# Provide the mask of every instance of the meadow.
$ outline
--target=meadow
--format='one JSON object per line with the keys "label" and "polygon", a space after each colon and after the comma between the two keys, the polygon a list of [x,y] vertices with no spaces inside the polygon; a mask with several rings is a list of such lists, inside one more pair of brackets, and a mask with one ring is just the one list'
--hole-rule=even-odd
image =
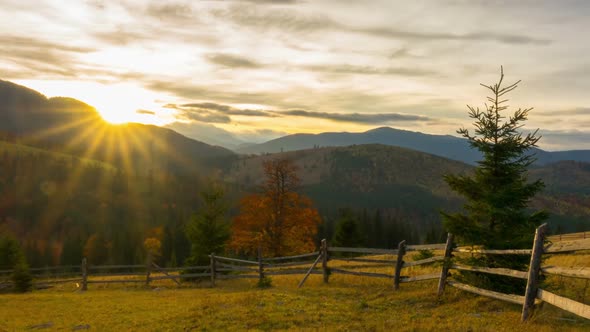
{"label": "meadow", "polygon": [[[331,275],[329,284],[323,284],[321,275],[312,275],[301,289],[296,288],[302,276],[272,276],[272,288],[262,289],[256,288],[256,280],[237,280],[219,281],[213,289],[206,280],[196,284],[187,283],[180,287],[169,281],[156,281],[149,287],[112,284],[103,285],[91,284],[87,292],[79,292],[74,283],[26,294],[0,294],[0,331],[16,331],[30,329],[63,330],[128,331],[210,331],[214,330],[235,331],[303,330],[320,331],[438,331],[588,331],[590,322],[546,304],[541,305],[528,323],[520,323],[521,306],[470,294],[448,286],[441,300],[436,298],[437,280],[401,284],[400,291],[392,291],[392,280],[340,275]],[[545,261],[547,265],[553,264],[578,266],[590,264],[588,255],[555,255]],[[549,280],[556,288],[575,289],[578,297],[583,286],[566,280]],[[408,274],[413,275],[434,272],[441,267],[410,267]],[[366,271],[390,271],[391,268],[366,268]],[[588,294],[584,288],[584,297]]]}

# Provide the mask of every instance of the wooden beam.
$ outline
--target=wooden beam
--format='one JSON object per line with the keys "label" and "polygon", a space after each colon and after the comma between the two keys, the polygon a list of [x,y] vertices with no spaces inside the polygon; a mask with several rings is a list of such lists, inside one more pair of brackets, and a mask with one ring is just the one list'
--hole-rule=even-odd
{"label": "wooden beam", "polygon": [[368,272],[352,271],[334,268],[331,268],[331,272],[336,273],[351,275],[360,276],[374,277],[385,278],[392,278],[392,276],[388,274],[380,273],[372,273]]}
{"label": "wooden beam", "polygon": [[322,262],[323,282],[328,284],[329,280],[328,259],[329,252],[327,240],[322,238],[321,243],[321,252]]}
{"label": "wooden beam", "polygon": [[[166,275],[166,276],[170,276],[170,274],[169,274],[158,265],[154,262],[152,262],[152,265],[162,273]],[[179,281],[174,278],[171,278],[176,284],[180,286],[181,285]]]}
{"label": "wooden beam", "polygon": [[590,250],[590,238],[586,238],[588,239],[584,239],[572,241],[563,241],[552,243],[545,247],[544,252],[547,253],[551,253],[568,252],[582,250]]}
{"label": "wooden beam", "polygon": [[296,262],[283,263],[271,264],[266,264],[264,265],[268,268],[277,268],[293,266],[299,266],[304,265],[311,264],[314,262],[312,261],[298,261]]}
{"label": "wooden beam", "polygon": [[416,261],[408,262],[404,262],[403,266],[404,268],[408,267],[415,266],[432,263],[435,262],[439,261],[443,261],[445,257],[443,256],[436,256],[430,258]]}
{"label": "wooden beam", "polygon": [[526,321],[531,315],[533,307],[537,296],[538,283],[541,260],[543,252],[543,248],[547,224],[545,223],[536,229],[532,252],[530,260],[525,296],[525,300],[523,304],[521,319],[522,322]]}
{"label": "wooden beam", "polygon": [[586,279],[590,279],[590,268],[581,267],[577,268],[565,268],[553,266],[544,266],[546,267],[541,267],[541,271],[545,273],[563,276],[568,277],[582,278]]}
{"label": "wooden beam", "polygon": [[215,256],[216,261],[217,260],[220,260],[232,262],[247,264],[253,265],[257,265],[259,264],[258,261],[251,261],[239,259],[225,257],[219,256]]}
{"label": "wooden beam", "polygon": [[437,295],[438,297],[442,296],[445,288],[447,276],[448,276],[448,271],[451,264],[451,260],[453,248],[453,241],[454,237],[452,233],[448,233],[447,238],[445,249],[444,258],[444,262],[441,271],[438,288]]}
{"label": "wooden beam", "polygon": [[82,282],[81,291],[87,291],[88,277],[88,272],[87,259],[85,256],[82,260],[81,266],[82,274]]}
{"label": "wooden beam", "polygon": [[331,252],[342,252],[357,253],[378,254],[386,254],[395,255],[397,254],[397,250],[384,249],[372,248],[362,248],[340,247],[330,247],[329,250]]}
{"label": "wooden beam", "polygon": [[456,264],[451,266],[452,269],[467,271],[481,272],[490,274],[507,276],[517,278],[524,279],[528,279],[528,273],[523,271],[514,270],[505,268],[497,268],[477,267],[473,266],[459,265]]}
{"label": "wooden beam", "polygon": [[277,257],[269,258],[264,258],[264,261],[269,261],[286,260],[304,258],[311,257],[315,257],[319,255],[321,253],[318,251],[310,253],[298,255],[290,256]]}
{"label": "wooden beam", "polygon": [[215,287],[216,272],[216,260],[217,258],[214,253],[212,253],[209,255],[210,259],[210,274],[211,286],[214,287]]}
{"label": "wooden beam", "polygon": [[191,274],[170,275],[161,276],[151,277],[151,280],[164,280],[171,279],[175,281],[177,280],[175,279],[193,278],[198,277],[209,277],[211,273],[195,273]]}
{"label": "wooden beam", "polygon": [[468,247],[459,247],[454,249],[455,252],[468,253],[492,254],[511,255],[530,255],[532,251],[529,249],[507,249],[503,250],[487,249],[483,249],[475,247],[476,248]]}
{"label": "wooden beam", "polygon": [[[322,257],[324,252],[323,250],[318,256],[312,265],[307,272],[307,273],[298,285],[298,288],[301,288],[307,279],[310,274],[312,274],[313,271],[316,266]],[[322,241],[322,246],[324,245],[323,242],[325,241]],[[323,275],[323,272],[322,273]]]}
{"label": "wooden beam", "polygon": [[444,250],[446,247],[446,243],[441,243],[437,244],[433,244],[415,245],[407,245],[406,248],[407,251],[429,250]]}
{"label": "wooden beam", "polygon": [[341,258],[333,258],[332,260],[344,261],[349,262],[357,262],[376,263],[380,263],[387,264],[387,266],[391,266],[389,265],[394,264],[397,262],[394,260],[381,260],[377,259],[357,258],[347,258],[343,257]]}
{"label": "wooden beam", "polygon": [[404,262],[403,263],[403,258],[406,252],[406,241],[404,240],[398,244],[398,247],[397,252],[398,252],[396,261],[395,265],[394,278],[394,290],[398,290],[400,282],[401,272]]}
{"label": "wooden beam", "polygon": [[585,318],[590,320],[590,306],[558,295],[552,293],[542,289],[538,289],[537,294],[537,298],[562,309],[569,312]]}
{"label": "wooden beam", "polygon": [[483,289],[468,285],[453,281],[446,282],[451,286],[469,292],[488,297],[508,302],[523,305],[525,297],[517,295],[511,294],[506,294],[492,291]]}

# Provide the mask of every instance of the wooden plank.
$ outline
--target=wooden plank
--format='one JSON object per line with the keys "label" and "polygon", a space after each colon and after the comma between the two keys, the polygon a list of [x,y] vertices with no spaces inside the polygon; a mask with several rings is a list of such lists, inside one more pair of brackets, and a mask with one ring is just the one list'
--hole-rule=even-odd
{"label": "wooden plank", "polygon": [[590,306],[552,293],[542,289],[538,289],[537,294],[537,298],[541,299],[541,300],[574,314],[587,319],[590,319]]}
{"label": "wooden plank", "polygon": [[570,241],[562,241],[550,244],[544,248],[544,253],[553,253],[568,252],[582,250],[590,250],[590,238],[585,239]]}
{"label": "wooden plank", "polygon": [[[311,274],[312,274],[314,269],[319,262],[322,258],[322,257],[325,253],[325,249],[324,251],[323,249],[322,254],[318,255],[318,256],[312,265],[308,270],[306,274],[299,284],[298,283],[298,288],[301,288],[309,276]],[[322,248],[325,244],[324,241],[322,241]],[[324,274],[323,270],[322,272],[321,271],[322,275]]]}
{"label": "wooden plank", "polygon": [[440,273],[433,273],[435,274],[430,274],[414,276],[402,276],[400,282],[404,283],[417,281],[428,280],[436,279],[440,278]]}
{"label": "wooden plank", "polygon": [[523,303],[521,318],[522,322],[526,321],[531,316],[533,307],[537,296],[538,282],[542,256],[544,248],[543,249],[547,224],[545,223],[540,226],[536,229],[533,246],[527,277],[527,284],[525,292],[525,299]]}
{"label": "wooden plank", "polygon": [[105,269],[115,269],[134,268],[144,268],[147,266],[145,265],[105,265],[101,266],[88,266],[88,269],[94,270]]}
{"label": "wooden plank", "polygon": [[453,244],[454,236],[452,233],[448,233],[447,238],[445,249],[443,266],[442,266],[440,275],[438,288],[437,293],[437,297],[441,297],[444,291],[446,284],[446,280],[448,276],[448,271],[451,264],[452,253],[453,249]]}
{"label": "wooden plank", "polygon": [[406,252],[406,241],[404,240],[398,244],[398,252],[395,265],[395,269],[393,279],[394,277],[394,290],[398,290],[399,288],[400,281],[401,277],[401,271],[403,267],[403,258]]}
{"label": "wooden plank", "polygon": [[524,296],[522,296],[511,294],[506,294],[487,290],[468,285],[453,281],[448,281],[447,284],[456,288],[469,292],[488,297],[508,302],[522,305],[524,302]]}
{"label": "wooden plank", "polygon": [[397,250],[388,249],[368,248],[361,248],[339,247],[330,247],[329,250],[331,252],[340,252],[357,253],[378,254],[386,254],[395,255],[397,254]]}
{"label": "wooden plank", "polygon": [[205,270],[210,268],[210,266],[208,265],[206,266],[197,266],[177,267],[162,267],[158,268],[158,270],[163,271],[167,271],[174,272],[190,270]]}
{"label": "wooden plank", "polygon": [[217,260],[220,260],[232,262],[247,264],[253,265],[257,265],[260,264],[256,261],[251,261],[239,259],[225,257],[219,256],[215,256],[216,261]]}
{"label": "wooden plank", "polygon": [[373,259],[361,258],[342,258],[338,257],[340,258],[332,258],[332,260],[341,261],[352,262],[356,262],[377,263],[383,263],[385,267],[386,266],[391,266],[389,265],[394,264],[397,262],[394,260]]}
{"label": "wooden plank", "polygon": [[283,263],[273,264],[266,264],[264,265],[268,268],[277,268],[294,266],[298,266],[311,264],[315,261],[298,261],[296,262]]}
{"label": "wooden plank", "polygon": [[[162,273],[166,275],[166,276],[170,276],[171,275],[167,273],[165,269],[164,271],[159,265],[154,262],[152,262],[152,265]],[[173,277],[171,279],[178,285],[180,285],[180,282]]]}
{"label": "wooden plank", "polygon": [[332,268],[329,270],[333,273],[337,273],[350,275],[361,276],[373,277],[386,278],[393,278],[393,276],[388,274],[378,273],[362,272],[356,271],[352,271],[334,268]]}
{"label": "wooden plank", "polygon": [[[34,268],[29,268],[29,271],[34,272],[41,271],[45,271],[64,270],[72,270],[76,269],[78,272],[80,268],[80,266],[76,265],[70,265],[68,266],[53,266]],[[5,272],[6,270],[4,271],[0,271],[0,273]]]}
{"label": "wooden plank", "polygon": [[582,278],[586,279],[590,279],[590,268],[581,267],[577,268],[578,267],[570,268],[565,268],[553,266],[544,266],[546,267],[541,267],[541,271],[545,273],[563,276],[568,277]]}
{"label": "wooden plank", "polygon": [[114,273],[105,272],[101,273],[93,273],[92,276],[144,276],[147,274],[140,272],[118,272]]}
{"label": "wooden plank", "polygon": [[512,255],[530,255],[533,251],[529,249],[509,249],[503,250],[487,249],[483,249],[475,247],[474,248],[470,247],[458,247],[453,250],[454,252],[469,253],[493,254]]}
{"label": "wooden plank", "polygon": [[436,256],[430,258],[416,261],[408,262],[404,262],[403,265],[404,268],[414,266],[422,265],[440,261],[443,261],[445,257],[443,256]]}
{"label": "wooden plank", "polygon": [[507,276],[516,278],[525,279],[529,277],[527,272],[509,269],[503,268],[497,268],[477,267],[473,266],[459,265],[456,264],[451,266],[452,269],[467,271],[481,272],[490,274]]}
{"label": "wooden plank", "polygon": [[265,258],[262,260],[267,261],[271,261],[286,260],[304,258],[311,257],[315,257],[319,255],[321,253],[318,251],[314,252],[305,254],[290,256],[277,257],[269,258]]}
{"label": "wooden plank", "polygon": [[329,282],[329,273],[328,266],[329,250],[328,245],[326,239],[322,239],[321,242],[321,252],[320,257],[322,257],[322,262],[323,280],[324,284]]}
{"label": "wooden plank", "polygon": [[429,250],[444,250],[446,246],[446,243],[441,243],[437,244],[433,244],[415,245],[407,245],[406,248],[407,251]]}

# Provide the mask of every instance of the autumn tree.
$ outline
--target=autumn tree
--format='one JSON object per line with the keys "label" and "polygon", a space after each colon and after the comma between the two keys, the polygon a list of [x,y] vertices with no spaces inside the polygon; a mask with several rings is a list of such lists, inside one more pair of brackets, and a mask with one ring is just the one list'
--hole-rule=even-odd
{"label": "autumn tree", "polygon": [[240,214],[233,220],[231,246],[234,250],[249,254],[254,254],[260,245],[265,255],[279,256],[313,250],[315,246],[314,240],[321,218],[309,198],[297,192],[300,184],[296,165],[287,159],[271,159],[263,163],[263,167],[265,178],[259,193],[249,195],[243,198],[240,204]]}

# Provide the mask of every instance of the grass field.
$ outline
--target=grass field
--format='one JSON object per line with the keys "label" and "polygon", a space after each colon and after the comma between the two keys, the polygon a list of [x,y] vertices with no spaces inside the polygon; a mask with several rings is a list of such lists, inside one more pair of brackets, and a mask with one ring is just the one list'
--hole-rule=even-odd
{"label": "grass field", "polygon": [[[209,331],[214,330],[233,331],[250,330],[255,331],[284,330],[337,331],[442,331],[590,331],[590,322],[545,304],[535,314],[531,322],[520,324],[521,307],[448,288],[443,298],[438,302],[435,293],[437,281],[430,281],[402,284],[399,292],[392,291],[391,280],[338,275],[332,275],[328,285],[322,284],[321,277],[313,274],[301,290],[296,287],[302,276],[276,276],[272,278],[273,288],[257,289],[253,280],[219,281],[217,287],[211,289],[205,281],[200,285],[178,288],[174,283],[160,282],[148,288],[111,284],[104,286],[91,284],[85,293],[78,292],[75,285],[64,285],[57,288],[20,295],[12,294],[0,294],[0,331],[14,331],[41,328],[52,330],[90,329],[96,331]],[[429,273],[418,268],[412,268],[408,274]]]}

